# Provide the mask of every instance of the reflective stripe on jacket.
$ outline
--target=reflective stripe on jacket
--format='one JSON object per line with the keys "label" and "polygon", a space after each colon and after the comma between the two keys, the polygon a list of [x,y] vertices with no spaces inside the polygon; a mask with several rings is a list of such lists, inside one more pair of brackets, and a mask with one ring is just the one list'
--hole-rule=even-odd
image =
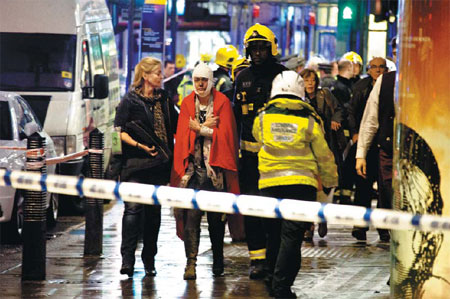
{"label": "reflective stripe on jacket", "polygon": [[255,118],[252,132],[254,137],[260,145],[260,150],[258,154],[260,178],[259,189],[275,186],[300,184],[318,186],[317,178],[320,176],[322,183],[325,187],[332,187],[337,185],[338,181],[337,169],[333,155],[325,140],[322,125],[320,119],[310,105],[300,100],[285,98],[274,98],[260,111],[259,116]]}

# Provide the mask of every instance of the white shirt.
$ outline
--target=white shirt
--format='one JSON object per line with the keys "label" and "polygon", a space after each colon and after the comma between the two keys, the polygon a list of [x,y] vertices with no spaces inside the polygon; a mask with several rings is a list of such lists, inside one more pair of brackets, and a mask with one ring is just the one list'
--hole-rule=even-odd
{"label": "white shirt", "polygon": [[377,132],[379,127],[378,115],[379,111],[379,97],[381,88],[381,84],[383,75],[380,75],[377,79],[369,96],[364,112],[361,122],[358,137],[357,147],[356,158],[361,158],[365,159],[368,151],[372,143],[373,139]]}

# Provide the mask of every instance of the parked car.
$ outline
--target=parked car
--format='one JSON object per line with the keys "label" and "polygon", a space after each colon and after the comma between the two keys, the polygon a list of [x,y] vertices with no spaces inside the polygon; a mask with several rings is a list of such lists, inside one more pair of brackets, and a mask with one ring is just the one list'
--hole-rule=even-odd
{"label": "parked car", "polygon": [[[41,125],[26,100],[17,94],[9,92],[0,92],[0,168],[11,170],[25,170],[26,151],[17,148],[27,148],[27,138],[36,132],[45,137],[46,147],[46,158],[56,157],[56,154],[53,142],[49,135],[43,131]],[[12,243],[20,241],[20,237],[23,220],[22,206],[24,198],[23,190],[17,190],[9,186],[0,186],[0,240],[4,243]],[[47,218],[47,226],[50,227],[56,224],[58,212],[58,195],[48,193],[46,202]],[[54,174],[56,170],[56,165],[51,165],[47,167],[47,174]]]}

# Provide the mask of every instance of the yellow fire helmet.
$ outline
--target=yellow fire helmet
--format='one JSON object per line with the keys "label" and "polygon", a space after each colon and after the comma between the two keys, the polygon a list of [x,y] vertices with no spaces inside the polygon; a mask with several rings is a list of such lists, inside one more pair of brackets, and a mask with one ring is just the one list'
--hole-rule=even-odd
{"label": "yellow fire helmet", "polygon": [[175,65],[176,63],[176,68],[180,69],[184,67],[186,64],[186,60],[184,55],[182,54],[178,54],[177,53],[175,61],[176,59]]}
{"label": "yellow fire helmet", "polygon": [[360,55],[353,51],[351,51],[346,53],[341,57],[348,60],[354,63],[357,63],[361,65],[362,67],[363,63],[362,59]]}
{"label": "yellow fire helmet", "polygon": [[212,59],[212,55],[208,53],[203,53],[205,54],[201,54],[200,57],[200,61],[201,61],[205,63],[209,63]]}
{"label": "yellow fire helmet", "polygon": [[235,81],[237,71],[250,66],[250,65],[247,59],[243,57],[239,56],[234,62],[232,66],[231,77],[232,81]]}
{"label": "yellow fire helmet", "polygon": [[250,27],[245,34],[244,39],[244,45],[246,49],[246,55],[248,55],[247,49],[248,49],[250,43],[254,41],[265,41],[270,43],[271,45],[271,52],[272,56],[276,56],[278,52],[277,47],[277,40],[274,33],[267,27],[258,23],[256,23],[256,24]]}
{"label": "yellow fire helmet", "polygon": [[233,64],[235,60],[239,55],[239,54],[236,48],[232,45],[226,45],[218,50],[216,53],[215,62],[218,65],[229,69],[232,68]]}

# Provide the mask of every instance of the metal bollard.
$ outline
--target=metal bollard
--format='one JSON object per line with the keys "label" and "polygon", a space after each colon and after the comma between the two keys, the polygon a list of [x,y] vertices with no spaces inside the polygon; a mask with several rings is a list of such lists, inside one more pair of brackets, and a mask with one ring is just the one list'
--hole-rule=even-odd
{"label": "metal bollard", "polygon": [[[86,225],[84,249],[84,255],[102,255],[103,227],[103,199],[85,198],[85,217]],[[103,152],[99,153],[90,152],[88,157],[89,161],[89,178],[103,179]],[[104,142],[103,133],[96,129],[89,134],[89,148],[93,150],[103,150]]]}
{"label": "metal bollard", "polygon": [[[46,270],[46,202],[47,193],[46,190],[40,191],[36,191],[24,190],[23,216],[24,218],[22,231],[23,245],[22,268],[22,280],[45,280]],[[26,171],[40,172],[45,176],[47,172],[45,161],[45,138],[37,133],[35,133],[28,137],[27,142]],[[28,151],[32,149],[36,149],[36,151]]]}

